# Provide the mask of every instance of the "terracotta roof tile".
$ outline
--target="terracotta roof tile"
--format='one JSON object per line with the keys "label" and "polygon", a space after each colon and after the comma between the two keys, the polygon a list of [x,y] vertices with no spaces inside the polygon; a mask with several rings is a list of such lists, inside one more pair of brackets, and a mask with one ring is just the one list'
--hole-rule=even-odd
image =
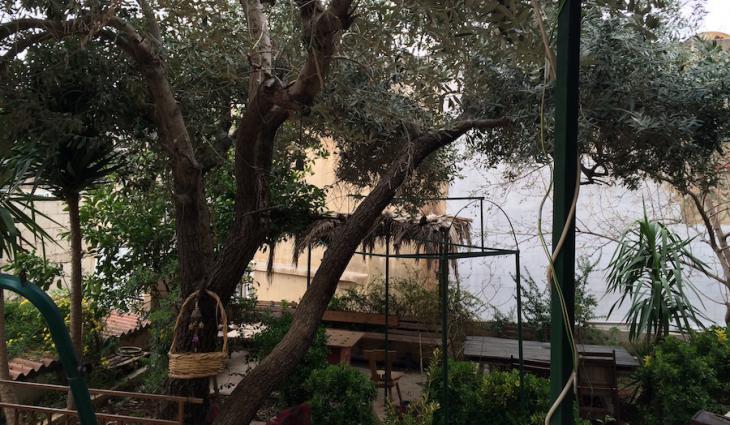
{"label": "terracotta roof tile", "polygon": [[103,338],[120,337],[146,327],[151,323],[147,320],[142,320],[140,316],[132,313],[126,314],[113,311],[105,320],[104,330],[102,332]]}

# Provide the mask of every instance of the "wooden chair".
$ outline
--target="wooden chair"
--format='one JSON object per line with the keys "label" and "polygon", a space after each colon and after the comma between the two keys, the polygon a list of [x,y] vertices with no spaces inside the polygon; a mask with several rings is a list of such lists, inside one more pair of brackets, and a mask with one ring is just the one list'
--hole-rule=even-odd
{"label": "wooden chair", "polygon": [[[397,354],[396,351],[388,350],[388,361],[385,365],[385,350],[363,350],[364,357],[368,360],[371,381],[376,385],[376,388],[385,388],[386,376],[387,373],[388,391],[391,401],[393,398],[392,390],[394,386],[397,391],[399,403],[403,402],[399,385],[399,381],[406,373],[392,371],[392,363]],[[384,364],[384,369],[379,369],[378,364]],[[384,404],[388,399],[384,398]]]}
{"label": "wooden chair", "polygon": [[615,351],[609,352],[579,352],[579,362],[577,390],[581,416],[586,419],[603,419],[606,415],[610,415],[620,422],[620,406],[616,370],[616,362]]}

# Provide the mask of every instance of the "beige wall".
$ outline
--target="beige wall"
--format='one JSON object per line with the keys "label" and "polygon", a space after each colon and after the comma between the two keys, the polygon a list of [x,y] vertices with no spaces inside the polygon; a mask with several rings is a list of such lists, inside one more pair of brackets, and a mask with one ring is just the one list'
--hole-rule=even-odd
{"label": "beige wall", "polygon": [[[38,256],[43,256],[45,251],[45,256],[50,262],[62,265],[65,275],[65,281],[69,280],[71,270],[70,263],[71,259],[70,250],[70,241],[66,238],[62,238],[61,235],[67,232],[69,222],[65,204],[59,201],[51,200],[46,201],[35,201],[35,208],[42,214],[36,214],[36,222],[47,232],[51,239],[42,244],[40,239],[35,239],[30,232],[22,228],[21,231],[25,239],[31,242],[31,244],[21,243],[22,248],[30,251],[35,250]],[[82,262],[82,270],[84,274],[91,273],[94,271],[95,261],[92,256],[85,256]],[[7,262],[7,257],[0,260],[0,265],[5,265]]]}
{"label": "beige wall", "polygon": [[[260,250],[254,258],[254,280],[259,301],[298,301],[306,291],[307,261],[306,251],[299,259],[299,263],[295,265],[292,260],[293,243],[289,240],[277,244],[271,274],[267,274],[268,250]],[[349,195],[357,193],[353,188],[337,183],[335,173],[337,158],[334,145],[331,141],[325,140],[326,145],[332,154],[327,158],[320,158],[314,162],[311,176],[307,177],[308,182],[319,187],[328,187],[326,206],[329,211],[340,213],[351,213],[357,205],[357,200]],[[351,260],[339,283],[339,288],[355,288],[364,287],[370,281],[384,275],[385,258],[355,255]],[[411,276],[422,280],[425,285],[435,285],[436,268],[429,269],[424,261],[390,259],[390,273],[393,278]],[[311,275],[313,277],[324,253],[324,248],[312,248]],[[445,206],[442,202],[428,207],[426,212],[443,213]],[[384,253],[384,246],[376,246],[375,252]],[[401,252],[409,252],[405,246]]]}

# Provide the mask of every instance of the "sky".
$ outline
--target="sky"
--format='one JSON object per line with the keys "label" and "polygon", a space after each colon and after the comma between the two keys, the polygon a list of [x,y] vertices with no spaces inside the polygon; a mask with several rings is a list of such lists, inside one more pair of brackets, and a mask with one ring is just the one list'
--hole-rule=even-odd
{"label": "sky", "polygon": [[708,12],[703,21],[700,30],[703,31],[718,31],[730,34],[730,0],[708,0],[705,7]]}

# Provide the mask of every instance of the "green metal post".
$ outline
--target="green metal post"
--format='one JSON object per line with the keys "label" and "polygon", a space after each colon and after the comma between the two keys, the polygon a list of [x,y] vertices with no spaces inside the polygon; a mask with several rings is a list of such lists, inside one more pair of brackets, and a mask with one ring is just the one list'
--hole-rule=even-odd
{"label": "green metal post", "polygon": [[442,338],[442,351],[443,391],[441,403],[441,407],[443,414],[444,425],[448,425],[449,421],[448,416],[448,402],[449,398],[448,377],[448,276],[449,272],[448,259],[448,251],[446,235],[443,236],[444,240],[441,244],[440,250],[439,267],[439,285],[441,300],[442,330],[441,328]]}
{"label": "green metal post", "polygon": [[515,267],[517,314],[517,327],[518,345],[519,367],[520,393],[520,399],[521,407],[525,410],[525,397],[524,378],[525,374],[524,367],[523,340],[522,306],[521,291],[520,257],[519,250],[515,254]]}
{"label": "green metal post", "polygon": [[84,376],[62,316],[52,299],[41,289],[29,282],[22,282],[19,278],[6,274],[0,274],[0,288],[12,291],[24,297],[40,311],[47,323],[58,354],[64,368],[72,395],[76,405],[79,418],[81,425],[97,425],[97,421]]}
{"label": "green metal post", "polygon": [[[554,263],[554,278],[559,284],[559,288],[551,281],[551,400],[555,401],[571,375],[573,366],[573,349],[569,341],[566,324],[572,329],[574,321],[575,284],[574,279],[575,257],[575,220],[568,221],[569,211],[575,195],[577,172],[578,99],[580,48],[581,7],[580,0],[562,0],[558,18],[556,82],[555,87],[555,128],[554,169],[553,221],[552,242],[554,251],[565,228],[567,228],[566,238]],[[570,390],[551,419],[551,425],[573,425],[573,394]],[[558,292],[562,293],[568,316],[564,316]]]}
{"label": "green metal post", "polygon": [[389,301],[389,273],[390,251],[389,247],[390,241],[390,236],[388,233],[385,240],[386,245],[385,250],[386,250],[385,265],[385,312],[384,351],[385,370],[384,379],[384,396],[387,403],[389,393],[390,363],[389,360]]}

